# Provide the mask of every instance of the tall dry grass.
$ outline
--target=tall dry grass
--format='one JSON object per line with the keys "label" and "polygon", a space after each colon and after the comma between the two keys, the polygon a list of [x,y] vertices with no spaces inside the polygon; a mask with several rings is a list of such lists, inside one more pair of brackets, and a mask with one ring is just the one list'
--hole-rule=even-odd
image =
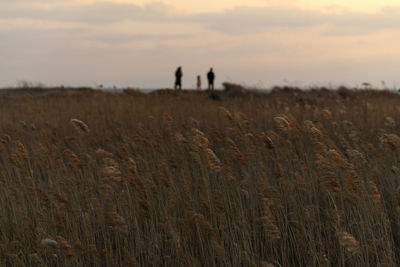
{"label": "tall dry grass", "polygon": [[40,96],[0,97],[0,266],[400,266],[400,260],[400,133],[400,97],[386,92],[340,90],[336,92],[321,90],[306,92],[294,90],[276,90],[268,95],[248,94],[237,97],[222,96],[213,100],[205,94],[161,94],[157,95],[89,93]]}

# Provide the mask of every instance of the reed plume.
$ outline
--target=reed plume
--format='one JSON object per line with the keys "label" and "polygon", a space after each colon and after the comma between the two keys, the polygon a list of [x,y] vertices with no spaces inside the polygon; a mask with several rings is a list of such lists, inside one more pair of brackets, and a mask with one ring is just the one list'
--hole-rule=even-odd
{"label": "reed plume", "polygon": [[272,240],[281,238],[281,233],[279,229],[276,224],[276,220],[270,209],[268,205],[264,203],[264,216],[261,217],[260,220],[265,228],[268,234],[268,237]]}
{"label": "reed plume", "polygon": [[78,133],[87,133],[89,132],[89,128],[83,121],[76,119],[71,119],[70,122],[74,128],[75,128]]}
{"label": "reed plume", "polygon": [[339,241],[340,245],[344,247],[346,250],[352,254],[360,254],[360,245],[358,241],[352,235],[348,233],[343,231],[339,231],[337,234]]}
{"label": "reed plume", "polygon": [[62,254],[68,258],[74,257],[74,252],[72,246],[61,236],[56,236],[56,238],[55,238],[57,241],[59,249]]}
{"label": "reed plume", "polygon": [[222,167],[221,162],[219,159],[211,149],[207,148],[206,147],[205,152],[207,157],[207,161],[208,165],[211,170],[212,171],[217,173],[221,171]]}
{"label": "reed plume", "polygon": [[45,238],[40,241],[40,245],[43,247],[45,247],[56,248],[58,244],[54,239],[49,238]]}
{"label": "reed plume", "polygon": [[274,118],[274,120],[276,124],[277,128],[284,132],[290,132],[291,128],[291,126],[287,118],[283,116],[278,116]]}

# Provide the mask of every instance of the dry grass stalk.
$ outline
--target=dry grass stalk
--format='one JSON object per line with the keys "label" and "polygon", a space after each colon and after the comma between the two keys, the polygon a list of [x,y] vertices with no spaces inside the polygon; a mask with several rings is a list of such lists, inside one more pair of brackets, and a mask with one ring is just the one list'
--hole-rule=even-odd
{"label": "dry grass stalk", "polygon": [[[183,266],[229,265],[234,266],[305,266],[338,264],[359,266],[374,265],[396,266],[400,235],[396,229],[400,211],[399,166],[400,139],[395,131],[400,117],[400,96],[386,92],[308,90],[274,90],[269,94],[250,93],[243,97],[232,98],[218,92],[222,97],[217,101],[200,92],[136,94],[72,93],[67,97],[62,94],[37,97],[0,97],[0,199],[0,266],[108,266]],[[78,116],[87,119],[88,127],[79,122],[62,123]],[[72,126],[86,138],[69,135]],[[332,229],[353,229],[356,237],[348,232],[333,232]],[[331,244],[336,237],[340,245]],[[359,242],[368,242],[364,249]]]}
{"label": "dry grass stalk", "polygon": [[338,226],[339,228],[343,225],[345,217],[345,214],[343,210],[334,210],[332,214],[333,214],[333,218],[335,222],[337,228]]}
{"label": "dry grass stalk", "polygon": [[295,177],[298,188],[302,190],[307,191],[307,186],[306,181],[297,171],[295,174]]}
{"label": "dry grass stalk", "polygon": [[207,221],[203,215],[198,213],[194,213],[193,216],[193,218],[196,224],[202,232],[204,234],[210,235],[214,235],[214,231],[212,225]]}
{"label": "dry grass stalk", "polygon": [[30,253],[30,258],[32,262],[38,266],[42,267],[47,266],[44,261],[38,254],[39,253],[32,253],[31,255]]}
{"label": "dry grass stalk", "polygon": [[264,204],[264,216],[260,218],[260,220],[268,233],[268,238],[270,238],[272,240],[281,238],[281,233],[279,229],[276,224],[276,220],[269,207],[267,204]]}
{"label": "dry grass stalk", "polygon": [[260,263],[260,266],[263,267],[273,267],[277,266],[269,262],[264,261]]}
{"label": "dry grass stalk", "polygon": [[215,253],[219,261],[223,261],[223,260],[226,256],[225,248],[222,246],[216,238],[212,238],[211,242],[211,246]]}
{"label": "dry grass stalk", "polygon": [[21,260],[17,254],[7,254],[8,258],[10,258],[12,262],[12,266],[19,267],[24,267],[26,266],[22,260]]}
{"label": "dry grass stalk", "polygon": [[139,266],[139,264],[133,256],[131,252],[126,248],[123,248],[123,252],[125,260],[126,266],[131,267]]}

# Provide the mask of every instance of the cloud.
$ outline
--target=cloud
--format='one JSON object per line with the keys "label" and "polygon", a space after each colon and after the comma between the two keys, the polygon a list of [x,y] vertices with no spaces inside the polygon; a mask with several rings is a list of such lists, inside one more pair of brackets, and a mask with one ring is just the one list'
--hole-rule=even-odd
{"label": "cloud", "polygon": [[102,43],[114,45],[117,44],[121,44],[134,42],[157,41],[184,40],[190,38],[190,35],[186,34],[136,34],[110,33],[106,33],[108,34],[103,34],[92,37],[91,39],[98,41]]}
{"label": "cloud", "polygon": [[390,29],[400,30],[400,21],[398,18],[400,14],[400,10],[391,9],[389,10],[383,9],[382,11],[375,13],[345,12],[340,14],[323,12],[318,10],[308,10],[297,8],[290,8],[268,7],[261,8],[247,7],[237,7],[220,13],[199,14],[184,18],[190,22],[203,24],[209,29],[223,33],[232,34],[242,34],[255,33],[265,31],[272,29],[288,29],[297,30],[301,28],[324,26],[328,26],[332,28],[327,33],[348,35],[350,31],[353,34],[362,34],[374,31],[386,30]]}
{"label": "cloud", "polygon": [[45,21],[72,22],[83,23],[89,25],[104,25],[124,21],[136,21],[143,22],[195,24],[215,32],[236,35],[266,32],[272,29],[286,29],[293,30],[321,26],[327,26],[331,29],[322,34],[340,35],[361,34],[390,29],[400,30],[400,7],[386,7],[375,13],[367,13],[347,11],[330,13],[325,11],[303,9],[296,7],[278,7],[274,6],[258,7],[237,7],[221,12],[213,12],[197,14],[176,14],[176,7],[160,2],[155,2],[142,6],[128,3],[96,2],[90,4],[54,5],[45,8],[35,5],[17,5],[9,4],[3,2],[0,7],[0,17],[4,19],[27,18]]}
{"label": "cloud", "polygon": [[92,24],[103,24],[112,23],[124,20],[147,21],[160,21],[167,18],[169,13],[171,13],[173,8],[170,6],[160,2],[156,2],[143,6],[133,4],[104,2],[96,2],[96,3],[80,5],[54,5],[46,8],[34,5],[22,5],[2,4],[0,7],[0,17],[9,19],[16,18],[62,21],[67,22],[78,22]]}
{"label": "cloud", "polygon": [[226,11],[222,13],[214,13],[194,15],[186,18],[189,22],[205,24],[207,28],[215,31],[233,34],[252,33],[267,30],[273,28],[287,28],[296,29],[304,27],[309,27],[319,25],[323,19],[323,15],[315,11],[302,10],[300,9],[271,7],[260,8],[248,7],[238,7]]}

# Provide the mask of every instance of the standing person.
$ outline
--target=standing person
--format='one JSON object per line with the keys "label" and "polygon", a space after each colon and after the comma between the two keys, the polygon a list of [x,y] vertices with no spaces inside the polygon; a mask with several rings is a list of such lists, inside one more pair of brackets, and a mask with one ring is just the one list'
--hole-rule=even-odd
{"label": "standing person", "polygon": [[207,74],[208,82],[208,89],[214,90],[214,85],[215,75],[213,71],[213,68],[210,68],[210,70]]}
{"label": "standing person", "polygon": [[202,85],[201,81],[201,77],[199,74],[197,77],[197,90],[201,90],[201,83]]}
{"label": "standing person", "polygon": [[183,74],[182,72],[182,68],[179,66],[175,73],[175,87],[173,88],[178,89],[178,87],[181,91],[182,87],[182,78]]}

